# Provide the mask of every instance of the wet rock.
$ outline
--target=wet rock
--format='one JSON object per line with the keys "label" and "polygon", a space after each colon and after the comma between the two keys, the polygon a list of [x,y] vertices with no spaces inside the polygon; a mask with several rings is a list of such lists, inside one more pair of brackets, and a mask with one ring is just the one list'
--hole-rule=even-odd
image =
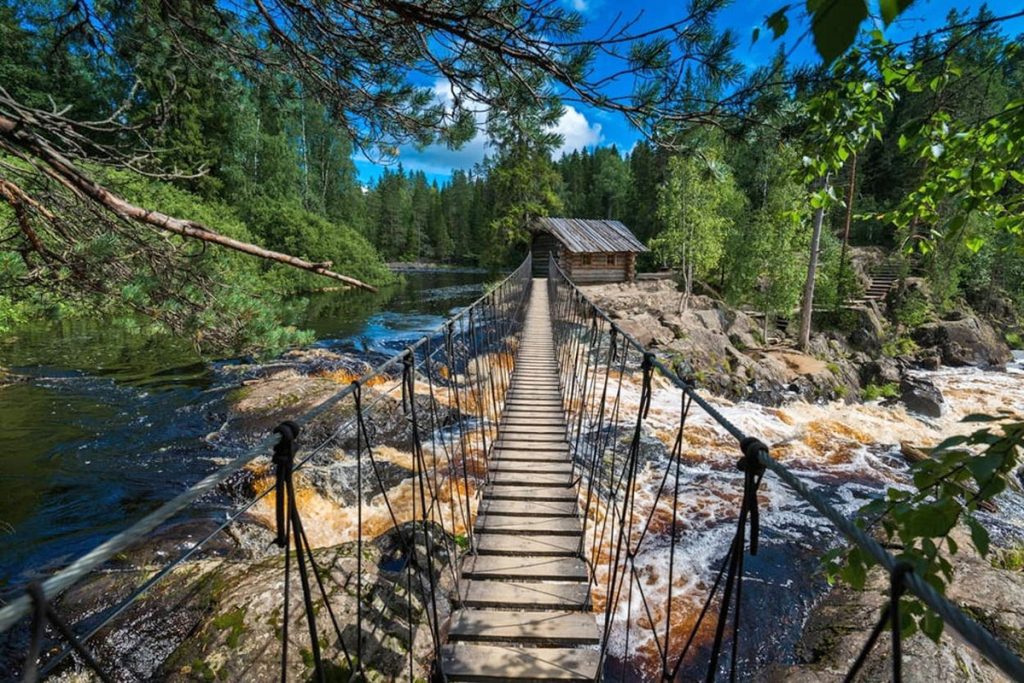
{"label": "wet rock", "polygon": [[978,365],[983,366],[995,366],[1002,365],[1012,360],[1012,354],[1009,348],[991,326],[974,315],[965,315],[957,320],[943,320],[920,327],[913,332],[913,338],[920,346],[928,348],[934,347],[944,364],[952,366]]}
{"label": "wet rock", "polygon": [[876,360],[871,360],[860,365],[860,380],[863,385],[873,384],[878,385],[899,383],[901,379],[901,369],[895,360],[883,357]]}
{"label": "wet rock", "polygon": [[733,346],[741,350],[763,346],[764,341],[760,325],[752,317],[741,311],[731,310],[726,310],[724,314],[725,324],[724,330]]}
{"label": "wet rock", "polygon": [[904,376],[900,382],[901,400],[910,411],[930,417],[941,417],[945,409],[945,404],[940,390],[929,381],[918,377]]}
{"label": "wet rock", "polygon": [[[319,417],[303,425],[299,440],[300,447],[321,444],[330,437],[334,446],[347,450],[355,450],[356,444],[354,397],[350,394],[334,401],[335,397],[349,386],[353,376],[344,368],[318,376],[306,375],[292,369],[277,372],[267,377],[247,381],[231,395],[228,418],[218,436],[238,438],[251,444],[268,436],[284,420],[298,420],[331,399],[331,404]],[[363,388],[364,421],[367,437],[372,445],[408,448],[412,437],[412,425],[399,395],[384,393],[394,382],[384,381],[377,386],[367,386]],[[420,393],[415,396],[417,412],[425,424],[449,425],[457,419],[459,413],[440,402],[431,402],[429,395]]]}
{"label": "wet rock", "polygon": [[846,342],[855,349],[867,352],[873,355],[878,353],[882,345],[882,340],[885,335],[885,324],[881,316],[873,304],[861,306],[855,306],[848,309],[844,309],[843,314],[849,317],[850,321],[845,329],[853,328],[846,336]]}
{"label": "wet rock", "polygon": [[[90,642],[104,668],[115,672],[115,680],[214,680],[279,681],[285,617],[283,610],[284,562],[280,549],[258,561],[205,559],[181,565]],[[446,547],[455,547],[439,528],[424,529],[408,523],[362,545],[362,661],[371,680],[428,679],[434,652],[426,604],[436,605],[442,622],[450,613],[451,572]],[[354,654],[357,640],[356,543],[314,550],[315,571],[323,583],[330,611],[315,581],[311,577],[315,620],[329,680],[348,680],[345,649]],[[65,616],[76,618],[94,612],[129,593],[132,587],[152,571],[148,566],[97,574],[64,597],[58,607]],[[302,591],[293,555],[289,597],[287,670],[289,680],[309,680],[313,671],[309,635],[305,620]],[[432,583],[436,588],[434,601],[425,600]],[[331,621],[332,611],[341,629],[340,639]],[[425,572],[430,563],[435,572],[432,577]],[[403,555],[413,561],[394,561]],[[410,673],[410,650],[414,669]]]}
{"label": "wet rock", "polygon": [[[325,465],[314,465],[303,470],[303,479],[319,492],[341,505],[346,507],[354,505],[358,499],[356,488],[356,463],[354,458],[347,458]],[[364,471],[362,486],[362,495],[364,500],[368,500],[396,486],[413,475],[412,471],[392,462],[384,460],[377,460],[375,471]],[[370,466],[364,462],[364,468],[369,470]]]}

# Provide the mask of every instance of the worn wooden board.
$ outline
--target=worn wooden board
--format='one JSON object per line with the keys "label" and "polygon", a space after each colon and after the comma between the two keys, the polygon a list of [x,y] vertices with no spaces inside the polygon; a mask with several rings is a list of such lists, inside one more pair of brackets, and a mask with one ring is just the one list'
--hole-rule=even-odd
{"label": "worn wooden board", "polygon": [[588,577],[585,563],[579,558],[492,556],[467,556],[462,566],[462,578],[536,581],[540,580],[561,581],[586,581]]}
{"label": "worn wooden board", "polygon": [[470,643],[460,643],[445,646],[442,652],[442,665],[449,680],[456,681],[496,682],[501,681],[595,681],[597,677],[600,653],[595,649],[549,648],[523,648],[512,646],[499,646]]}
{"label": "worn wooden board", "polygon": [[464,606],[480,608],[523,609],[537,610],[548,609],[571,610],[587,610],[590,603],[589,587],[586,583],[578,582],[567,583],[542,581],[526,581],[514,582],[479,580],[462,580],[460,584],[458,596],[452,596],[455,602]]}
{"label": "worn wooden board", "polygon": [[598,629],[593,614],[577,611],[507,611],[488,609],[465,609],[455,614],[449,633],[449,639],[456,641],[495,642],[513,642],[548,645],[583,644],[597,644],[599,640]]}

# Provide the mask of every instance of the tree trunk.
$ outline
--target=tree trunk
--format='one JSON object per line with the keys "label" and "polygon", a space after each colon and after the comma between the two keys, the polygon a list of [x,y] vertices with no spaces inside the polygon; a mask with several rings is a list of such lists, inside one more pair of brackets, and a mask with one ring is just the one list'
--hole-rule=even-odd
{"label": "tree trunk", "polygon": [[850,229],[851,227],[857,168],[857,155],[854,151],[851,161],[849,184],[846,201],[846,212],[843,237],[836,286],[836,310],[842,306],[848,293],[843,288],[845,264],[848,247]]}
{"label": "tree trunk", "polygon": [[[801,312],[801,325],[798,340],[799,347],[804,351],[808,348],[810,339],[815,282],[821,233],[824,216],[824,206],[815,211],[813,222],[812,237],[808,266],[808,272],[804,288]],[[829,189],[829,179],[827,174],[823,181],[823,189]]]}

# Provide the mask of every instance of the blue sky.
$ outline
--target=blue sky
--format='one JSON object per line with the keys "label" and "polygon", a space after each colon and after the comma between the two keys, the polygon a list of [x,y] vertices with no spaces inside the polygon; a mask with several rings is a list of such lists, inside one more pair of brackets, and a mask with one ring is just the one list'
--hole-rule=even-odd
{"label": "blue sky", "polygon": [[[788,45],[805,31],[794,24],[780,41],[772,41],[769,31],[762,29],[759,40],[751,45],[753,27],[763,25],[765,16],[786,4],[785,0],[758,2],[751,0],[736,0],[718,16],[718,28],[733,30],[737,35],[738,48],[734,56],[750,69],[768,63],[783,41]],[[567,105],[557,130],[564,138],[562,151],[614,144],[621,149],[629,150],[640,136],[621,116],[578,104]],[[642,11],[639,27],[665,24],[684,10],[685,0],[632,0],[625,4],[612,0],[562,0],[569,6],[582,12],[588,22],[586,33],[593,35],[602,31],[619,14],[630,18]],[[454,169],[470,169],[488,153],[488,141],[481,132],[464,147],[454,151],[437,144],[421,150],[411,146],[401,147],[398,159],[407,170],[425,171],[429,180],[446,181]],[[950,0],[915,0],[914,4],[885,33],[890,40],[899,41],[942,26],[950,9],[966,10],[973,14],[984,3]],[[361,182],[371,184],[380,174],[384,167],[357,155],[354,159]],[[793,51],[793,60],[799,63],[814,63],[819,59],[808,36]],[[1021,9],[1020,0],[991,0],[985,4],[998,16],[1014,13]],[[1024,33],[1024,17],[1005,22],[1002,31],[1010,36]],[[442,100],[448,93],[446,83],[434,83],[435,92]],[[869,0],[873,15],[877,15],[878,0]],[[794,0],[791,4],[798,6],[803,4],[802,0]],[[790,11],[791,19],[796,19],[796,12]]]}

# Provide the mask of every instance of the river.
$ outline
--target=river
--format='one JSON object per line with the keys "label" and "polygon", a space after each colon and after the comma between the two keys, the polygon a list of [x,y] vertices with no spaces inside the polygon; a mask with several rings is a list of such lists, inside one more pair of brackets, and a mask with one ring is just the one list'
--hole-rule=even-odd
{"label": "river", "polygon": [[[0,594],[79,556],[213,470],[229,453],[202,440],[223,423],[227,393],[237,380],[223,369],[244,359],[203,360],[187,343],[128,325],[85,319],[55,323],[41,322],[20,328],[0,341],[0,366],[30,379],[0,389],[0,581]],[[402,283],[373,294],[355,291],[314,295],[296,302],[295,325],[315,331],[318,347],[372,357],[389,355],[440,324],[445,316],[480,295],[487,274],[445,271],[405,273]],[[228,501],[216,499],[194,508],[193,515],[215,514]]]}
{"label": "river", "polygon": [[[181,343],[114,326],[78,322],[28,327],[0,345],[0,363],[32,379],[0,389],[0,468],[0,592],[77,557],[215,468],[230,453],[202,439],[223,425],[228,392],[238,380],[225,367],[240,360],[203,361]],[[1024,359],[1020,354],[1005,372],[958,367],[919,373],[943,391],[947,407],[943,418],[931,419],[908,413],[900,404],[792,404],[779,408],[713,399],[718,408],[743,430],[770,443],[774,454],[849,515],[888,485],[907,485],[908,468],[898,450],[901,439],[928,446],[951,434],[972,429],[959,420],[971,412],[1024,411]],[[775,625],[740,656],[751,666],[789,661],[804,618],[826,590],[820,574],[820,553],[839,542],[836,534],[809,506],[770,476],[762,487],[762,552],[746,566],[753,580],[747,594],[763,621]],[[684,520],[673,572],[673,643],[691,626],[734,528],[738,479],[735,443],[699,413],[688,422],[680,479],[684,495],[678,518]],[[440,323],[444,315],[478,296],[485,276],[465,273],[407,274],[405,283],[374,296],[358,293],[320,295],[305,302],[294,322],[317,333],[316,346],[375,358],[391,354]],[[611,631],[609,679],[647,677],[655,669],[654,646],[649,635],[635,632],[628,646],[621,627]],[[670,573],[663,528],[640,557],[647,588],[657,606],[650,620],[662,623]],[[1024,497],[1011,491],[1001,497],[999,515],[981,514],[999,544],[1024,543]],[[677,391],[656,392],[645,430],[667,450],[674,438],[679,408]],[[638,475],[638,499],[655,500],[666,460],[655,455]],[[192,515],[222,515],[231,501],[215,497],[194,508]],[[627,381],[623,401],[634,406],[639,400],[639,384]],[[618,605],[619,616],[641,612],[640,603]],[[344,521],[347,509],[332,506],[324,515]],[[348,540],[339,535],[315,543],[330,544]],[[337,525],[313,525],[330,531]]]}

